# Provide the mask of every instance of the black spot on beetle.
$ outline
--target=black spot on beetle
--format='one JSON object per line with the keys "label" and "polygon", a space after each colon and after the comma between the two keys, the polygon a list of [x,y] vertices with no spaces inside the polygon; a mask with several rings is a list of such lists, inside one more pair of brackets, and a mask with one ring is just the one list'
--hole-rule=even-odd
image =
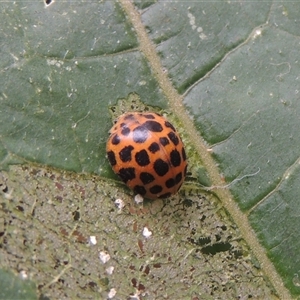
{"label": "black spot on beetle", "polygon": [[171,132],[167,134],[169,135],[168,136],[175,146],[177,146],[179,143],[179,139],[177,135],[173,132]]}
{"label": "black spot on beetle", "polygon": [[124,126],[122,126],[121,133],[123,136],[128,136],[131,131],[129,127],[126,127],[128,126],[124,124]]}
{"label": "black spot on beetle", "polygon": [[154,186],[149,189],[150,193],[154,194],[158,194],[158,193],[162,192],[163,188],[159,185],[156,185]]}
{"label": "black spot on beetle", "polygon": [[127,114],[124,116],[124,120],[128,121],[129,120],[135,120],[134,114]]}
{"label": "black spot on beetle", "polygon": [[113,145],[118,145],[119,144],[121,140],[120,137],[116,134],[112,137],[111,142]]}
{"label": "black spot on beetle", "polygon": [[115,155],[113,151],[108,151],[107,153],[107,157],[111,165],[111,166],[115,166],[116,164],[116,160]]}
{"label": "black spot on beetle", "polygon": [[160,147],[158,143],[154,142],[148,147],[148,149],[149,151],[154,154],[156,152],[160,150]]}
{"label": "black spot on beetle", "polygon": [[176,131],[176,130],[172,124],[170,122],[166,121],[165,124],[166,127],[171,128],[175,133]]}
{"label": "black spot on beetle", "polygon": [[170,160],[173,166],[176,167],[180,165],[181,163],[181,157],[179,152],[175,149],[176,150],[172,150],[170,154]]}
{"label": "black spot on beetle", "polygon": [[144,185],[145,183],[145,185],[150,183],[155,180],[155,177],[151,174],[147,172],[142,172],[140,175],[140,180],[141,180]]}
{"label": "black spot on beetle", "polygon": [[132,158],[131,153],[134,148],[134,147],[130,145],[125,147],[119,152],[119,156],[123,163],[124,162],[130,162]]}
{"label": "black spot on beetle", "polygon": [[169,143],[169,139],[166,137],[161,137],[160,139],[159,137],[159,142],[164,146],[168,145]]}
{"label": "black spot on beetle", "polygon": [[121,168],[118,173],[118,174],[124,183],[126,183],[131,180],[135,178],[136,177],[135,172],[135,168]]}
{"label": "black spot on beetle", "polygon": [[168,163],[167,163],[163,160],[161,159],[157,159],[154,163],[154,169],[157,175],[162,176],[163,176],[169,171],[169,167]]}
{"label": "black spot on beetle", "polygon": [[175,186],[176,182],[175,182],[174,178],[172,178],[168,179],[165,183],[165,184],[167,188],[171,188]]}
{"label": "black spot on beetle", "polygon": [[175,181],[177,185],[182,179],[182,173],[181,172],[179,173],[175,176]]}
{"label": "black spot on beetle", "polygon": [[147,119],[155,119],[155,115],[154,117],[153,114],[140,114],[143,116]]}
{"label": "black spot on beetle", "polygon": [[186,153],[184,147],[182,149],[182,156],[184,161],[186,161]]}
{"label": "black spot on beetle", "polygon": [[148,154],[146,150],[145,151],[144,149],[136,153],[135,158],[135,160],[139,166],[146,166],[150,163],[150,159]]}
{"label": "black spot on beetle", "polygon": [[138,186],[135,186],[133,190],[134,190],[135,193],[142,195],[142,196],[146,194],[146,189],[142,186],[136,185]]}
{"label": "black spot on beetle", "polygon": [[162,126],[159,122],[150,120],[148,121],[146,121],[143,125],[146,129],[152,132],[159,132],[163,131],[163,127]]}

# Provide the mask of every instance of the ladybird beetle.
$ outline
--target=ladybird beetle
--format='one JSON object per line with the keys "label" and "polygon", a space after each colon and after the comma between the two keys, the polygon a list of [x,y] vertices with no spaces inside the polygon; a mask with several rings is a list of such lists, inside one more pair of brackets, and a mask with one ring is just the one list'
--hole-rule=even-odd
{"label": "ladybird beetle", "polygon": [[111,129],[106,148],[108,159],[114,171],[123,181],[130,188],[136,193],[150,199],[162,198],[166,198],[175,193],[179,190],[185,178],[187,170],[187,159],[183,143],[176,130],[164,117],[156,113],[148,113],[131,112],[122,115],[118,118],[115,124]]}

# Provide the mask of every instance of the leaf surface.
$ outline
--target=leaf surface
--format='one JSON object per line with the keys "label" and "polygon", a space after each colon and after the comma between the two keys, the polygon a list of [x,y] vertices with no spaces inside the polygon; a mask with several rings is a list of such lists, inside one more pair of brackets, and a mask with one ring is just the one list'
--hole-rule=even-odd
{"label": "leaf surface", "polygon": [[[69,171],[95,173],[107,179],[114,178],[105,157],[105,144],[112,121],[111,108],[134,93],[148,107],[168,110],[178,117],[188,146],[200,153],[204,147],[212,151],[214,169],[210,167],[211,162],[204,154],[201,158],[212,178],[223,178],[239,210],[237,216],[231,208],[231,197],[221,196],[222,202],[239,225],[245,219],[249,222],[245,226],[249,234],[253,230],[275,268],[270,271],[264,270],[270,278],[279,275],[291,294],[297,297],[300,293],[300,283],[298,279],[300,264],[298,256],[300,249],[298,207],[300,128],[299,75],[299,35],[300,5],[295,2],[196,2],[137,2],[132,14],[126,10],[126,1],[114,2],[53,2],[49,6],[42,2],[1,2],[0,61],[0,163],[1,169],[16,163],[35,163]],[[173,84],[173,95],[167,88],[160,75]],[[154,48],[145,49],[146,40],[153,42]],[[204,235],[192,241],[199,245]],[[271,280],[278,293],[280,288]],[[252,249],[251,239],[246,239]],[[263,250],[251,249],[263,254]],[[221,180],[214,180],[218,186]],[[135,12],[141,19],[134,17]]]}

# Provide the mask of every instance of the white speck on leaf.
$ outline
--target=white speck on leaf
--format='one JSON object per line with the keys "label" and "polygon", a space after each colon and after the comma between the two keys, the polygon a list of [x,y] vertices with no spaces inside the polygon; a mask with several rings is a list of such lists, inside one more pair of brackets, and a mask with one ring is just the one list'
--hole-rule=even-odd
{"label": "white speck on leaf", "polygon": [[152,232],[146,227],[144,227],[143,231],[143,235],[145,238],[149,238],[152,234]]}
{"label": "white speck on leaf", "polygon": [[110,260],[110,256],[107,252],[103,251],[102,250],[99,254],[99,257],[103,264],[104,264]]}
{"label": "white speck on leaf", "polygon": [[191,25],[192,29],[192,30],[196,30],[199,34],[199,38],[202,40],[206,39],[208,37],[204,34],[203,29],[203,28],[199,26],[199,27],[196,26],[195,17],[192,13],[189,12],[187,15],[189,19],[189,24]]}
{"label": "white speck on leaf", "polygon": [[189,22],[192,27],[193,31],[194,30],[196,29],[195,22],[195,18],[193,14],[192,13],[188,13]]}
{"label": "white speck on leaf", "polygon": [[116,295],[116,291],[113,287],[112,290],[111,288],[108,294],[108,298],[111,299]]}
{"label": "white speck on leaf", "polygon": [[114,202],[117,207],[121,210],[125,205],[124,201],[121,199],[116,199],[115,202]]}
{"label": "white speck on leaf", "polygon": [[97,241],[96,236],[90,236],[89,239],[89,244],[92,245],[96,245],[97,243]]}
{"label": "white speck on leaf", "polygon": [[111,275],[113,273],[114,269],[114,268],[115,267],[111,266],[107,268],[106,269],[107,274]]}
{"label": "white speck on leaf", "polygon": [[20,271],[20,278],[24,280],[28,278],[27,272],[25,270],[21,270],[23,271]]}
{"label": "white speck on leaf", "polygon": [[139,86],[143,86],[146,85],[146,81],[144,79],[143,81],[139,81]]}
{"label": "white speck on leaf", "polygon": [[207,37],[204,33],[200,33],[199,37],[201,37],[199,38],[203,40],[207,38]]}
{"label": "white speck on leaf", "polygon": [[252,38],[255,39],[261,35],[262,33],[261,29],[256,29],[253,34]]}
{"label": "white speck on leaf", "polygon": [[135,202],[138,204],[143,202],[144,198],[139,194],[137,194],[134,198]]}

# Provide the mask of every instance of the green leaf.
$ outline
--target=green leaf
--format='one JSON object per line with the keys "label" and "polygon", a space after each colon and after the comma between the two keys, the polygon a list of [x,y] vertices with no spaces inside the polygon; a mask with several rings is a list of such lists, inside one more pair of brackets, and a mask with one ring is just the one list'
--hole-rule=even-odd
{"label": "green leaf", "polygon": [[187,88],[199,80],[204,76],[221,61],[228,52],[244,42],[255,27],[263,24],[266,20],[271,6],[270,2],[265,2],[258,5],[252,2],[240,4],[219,1],[212,3],[192,3],[184,2],[167,4],[161,2],[146,11],[142,17],[143,21],[149,32],[150,37],[157,45],[157,50],[161,57],[162,64],[168,69],[169,75],[173,83],[180,93],[185,92]]}
{"label": "green leaf", "polygon": [[26,299],[30,300],[37,299],[36,290],[35,284],[33,282],[26,279],[22,279],[15,276],[13,273],[0,269],[0,299],[19,299],[26,300]]}
{"label": "green leaf", "polygon": [[[269,285],[269,279],[280,298],[300,295],[299,273],[300,269],[298,227],[299,151],[300,147],[299,120],[299,33],[300,3],[268,1],[259,3],[251,1],[177,2],[136,1],[135,7],[128,1],[89,1],[5,2],[1,3],[0,34],[0,165],[2,169],[17,163],[28,163],[26,168],[12,168],[15,173],[6,176],[12,187],[8,192],[1,182],[3,199],[0,220],[4,220],[1,238],[9,241],[4,250],[8,267],[16,269],[15,258],[25,251],[29,257],[37,244],[51,245],[42,261],[51,260],[51,266],[43,267],[40,291],[48,293],[52,284],[56,284],[55,296],[62,297],[61,291],[84,279],[81,291],[69,287],[68,295],[74,297],[90,295],[107,298],[108,291],[116,287],[115,282],[122,282],[121,293],[124,298],[147,289],[153,293],[162,289],[162,294],[177,296],[176,289],[186,292],[187,288],[179,278],[178,268],[184,268],[184,279],[192,272],[189,295],[217,298],[225,292],[228,299],[241,295],[268,299],[273,292]],[[133,98],[139,101],[128,108],[164,110],[180,124],[179,129],[190,155],[191,179],[199,178],[204,185],[213,184],[205,195],[210,200],[208,209],[193,184],[187,184],[173,203],[149,203],[139,210],[126,197],[127,189],[116,188],[110,178],[114,178],[105,156],[105,143],[114,117],[113,113]],[[98,278],[96,266],[87,249],[74,243],[73,231],[78,239],[101,232],[103,249],[115,255],[116,266],[128,281],[108,276],[103,267]],[[64,171],[96,173],[107,181],[94,183],[93,177],[81,182],[42,171],[41,165]],[[153,245],[136,234],[136,228],[142,228],[151,225],[156,234]],[[22,234],[31,241],[32,248],[14,244],[14,228],[22,228]],[[116,210],[110,201],[121,198],[128,200],[124,213]],[[175,276],[168,282],[172,289],[164,290],[158,280],[173,272]],[[145,287],[150,270],[154,273],[150,286]],[[148,262],[159,257],[157,264],[145,265],[143,258]],[[32,229],[40,238],[25,235]],[[252,284],[239,291],[242,281]],[[236,274],[227,266],[238,265]],[[241,265],[247,265],[248,274],[244,274]],[[45,243],[43,229],[51,242]],[[76,189],[60,194],[57,190]],[[31,187],[27,186],[29,178],[34,180]],[[59,248],[66,240],[69,247]],[[227,212],[232,217],[234,224],[227,217]],[[211,262],[202,266],[199,261]],[[73,279],[69,272],[76,270]],[[80,226],[85,234],[78,234]],[[220,282],[216,289],[212,282]],[[207,280],[203,273],[212,275]],[[84,253],[82,260],[77,253]],[[236,240],[239,246],[235,252]],[[236,279],[243,275],[243,281]]]}
{"label": "green leaf", "polygon": [[300,136],[299,131],[299,79],[300,67],[298,63],[299,39],[294,34],[295,7],[290,4],[281,5],[277,4],[266,11],[265,18],[260,26],[252,28],[252,32],[243,43],[234,48],[216,68],[210,72],[209,77],[195,85],[188,93],[185,99],[186,106],[194,117],[196,126],[200,130],[212,149],[221,171],[228,182],[234,182],[230,189],[241,210],[247,215],[261,242],[265,247],[269,256],[281,275],[286,285],[294,295],[298,295],[300,291],[297,281],[300,264],[296,254],[300,249],[298,234],[299,221],[297,210],[298,173]]}
{"label": "green leaf", "polygon": [[216,208],[212,203],[217,204],[216,199],[200,192],[183,191],[170,199],[145,202],[139,205],[135,204],[132,196],[111,182],[107,182],[91,176],[78,176],[35,167],[12,166],[9,173],[4,172],[6,198],[1,200],[1,204],[4,209],[0,211],[0,221],[1,264],[16,269],[24,265],[37,284],[41,299],[61,299],[65,297],[69,299],[107,299],[109,295],[116,293],[115,299],[124,299],[139,293],[145,293],[156,296],[167,295],[172,299],[186,299],[202,295],[204,299],[221,298],[232,299],[240,295],[244,297],[253,295],[256,299],[271,299],[274,292],[268,281],[262,274],[260,263],[256,261],[249,249],[241,239],[239,230],[227,215],[223,207]]}
{"label": "green leaf", "polygon": [[[1,91],[0,114],[0,130],[1,137],[0,160],[4,166],[10,162],[7,157],[18,157],[22,159],[78,172],[92,172],[104,175],[110,169],[105,158],[105,144],[112,122],[109,112],[109,107],[116,104],[119,99],[127,98],[130,93],[136,93],[147,103],[155,106],[166,107],[166,101],[153,78],[149,66],[141,53],[135,50],[136,40],[135,36],[118,4],[111,2],[106,2],[100,5],[95,3],[86,4],[77,2],[70,6],[66,2],[52,4],[45,8],[42,3],[28,3],[24,6],[19,2],[14,4],[2,4],[2,26],[7,46],[0,49],[3,53],[1,61],[3,75],[0,79]],[[78,23],[78,18],[87,21]]]}

